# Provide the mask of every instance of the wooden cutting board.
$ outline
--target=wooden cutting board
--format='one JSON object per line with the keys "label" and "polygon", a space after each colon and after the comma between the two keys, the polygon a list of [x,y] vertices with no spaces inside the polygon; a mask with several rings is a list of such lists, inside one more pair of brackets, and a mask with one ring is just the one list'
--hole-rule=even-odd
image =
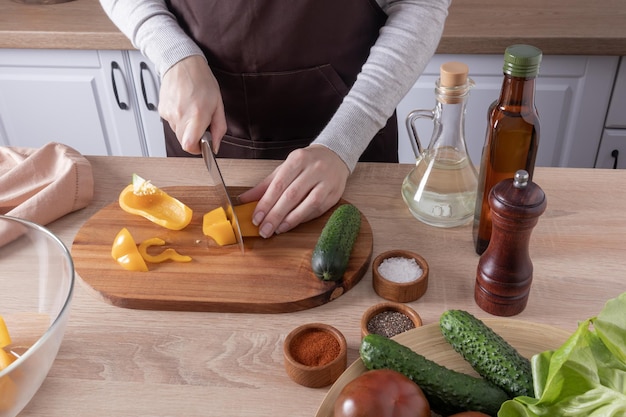
{"label": "wooden cutting board", "polygon": [[[314,275],[311,268],[311,255],[320,234],[330,215],[339,204],[348,202],[343,200],[321,217],[301,225],[286,233],[266,239],[255,237],[244,238],[245,254],[241,253],[237,245],[221,247],[202,233],[202,215],[219,205],[219,200],[211,194],[211,187],[193,186],[177,186],[162,189],[194,210],[191,224],[181,231],[168,230],[141,217],[124,212],[116,201],[100,210],[83,225],[75,237],[71,251],[77,273],[85,284],[96,292],[99,297],[116,306],[137,309],[258,313],[277,313],[297,311],[319,306],[338,297],[358,283],[369,266],[373,248],[373,238],[371,226],[363,214],[360,233],[353,249],[348,267],[343,279],[336,282],[323,282]],[[149,272],[125,271],[111,256],[111,246],[116,235],[124,226],[128,229],[137,243],[152,237],[159,237],[165,240],[166,246],[154,248],[155,254],[169,246],[194,259],[188,263],[168,262],[148,265]],[[243,188],[229,188],[230,195],[238,195]]]}

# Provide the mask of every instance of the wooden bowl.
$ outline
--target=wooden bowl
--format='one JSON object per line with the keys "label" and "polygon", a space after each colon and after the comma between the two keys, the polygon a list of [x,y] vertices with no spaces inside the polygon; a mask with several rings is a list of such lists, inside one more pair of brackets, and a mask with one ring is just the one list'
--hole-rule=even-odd
{"label": "wooden bowl", "polygon": [[392,311],[399,312],[407,316],[413,323],[416,329],[417,328],[422,326],[422,320],[418,313],[410,307],[404,304],[393,302],[384,302],[372,306],[366,310],[362,316],[361,323],[361,336],[364,337],[369,334],[368,325],[373,318],[384,311]]}
{"label": "wooden bowl", "polygon": [[[373,288],[379,296],[391,301],[403,303],[414,301],[423,296],[427,289],[428,283],[429,268],[428,264],[424,258],[417,254],[406,250],[392,250],[383,253],[377,256],[372,264]],[[416,279],[408,282],[395,282],[384,277],[380,274],[378,268],[386,258],[402,257],[415,260],[422,270],[422,275]]]}
{"label": "wooden bowl", "polygon": [[[297,327],[289,333],[285,340],[283,348],[285,369],[290,378],[297,383],[307,387],[318,388],[330,385],[343,373],[347,366],[347,346],[346,339],[340,331],[329,325],[321,323],[310,323]],[[335,354],[318,365],[306,363],[296,346],[305,339],[314,337],[316,334],[327,340],[313,342],[309,339],[306,344],[309,349],[314,349],[316,354],[332,352],[334,346]]]}

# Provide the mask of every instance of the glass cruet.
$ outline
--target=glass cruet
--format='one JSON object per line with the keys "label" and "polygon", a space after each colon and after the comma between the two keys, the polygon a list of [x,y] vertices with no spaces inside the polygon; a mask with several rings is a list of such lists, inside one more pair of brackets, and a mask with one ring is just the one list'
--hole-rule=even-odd
{"label": "glass cruet", "polygon": [[[435,90],[436,104],[435,109],[425,110],[414,110],[407,115],[406,124],[416,157],[416,164],[404,180],[401,189],[403,198],[413,216],[424,223],[438,227],[454,227],[464,225],[472,220],[474,212],[477,187],[477,171],[468,153],[465,139],[464,124],[466,105],[470,90],[474,83],[468,76],[469,70],[466,64],[458,62],[447,62],[440,66],[440,77],[437,81]],[[433,132],[428,148],[422,148],[414,122],[421,118],[431,119],[433,123]]]}

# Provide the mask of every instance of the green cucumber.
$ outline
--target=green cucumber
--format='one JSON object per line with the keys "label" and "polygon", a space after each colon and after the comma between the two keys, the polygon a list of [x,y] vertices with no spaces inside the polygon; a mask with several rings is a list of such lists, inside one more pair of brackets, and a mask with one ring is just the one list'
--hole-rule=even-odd
{"label": "green cucumber", "polygon": [[348,265],[353,246],[359,233],[361,222],[361,215],[358,209],[352,204],[342,204],[331,215],[324,227],[313,251],[311,261],[312,270],[317,277],[324,281],[336,281],[342,278]]}
{"label": "green cucumber", "polygon": [[512,397],[521,396],[527,396],[534,397],[532,372],[530,361],[524,357],[513,347],[483,322],[468,312],[461,310],[448,310],[441,315],[439,324],[444,337],[453,348],[465,358],[475,370],[484,378],[501,388]]}
{"label": "green cucumber", "polygon": [[360,347],[360,356],[367,369],[391,369],[399,372],[410,378],[421,388],[428,400],[432,410],[444,416],[470,410],[483,412],[492,416],[496,416],[501,404],[509,398],[506,392],[484,379],[458,372],[437,364],[394,340],[375,334],[369,334],[363,338]]}

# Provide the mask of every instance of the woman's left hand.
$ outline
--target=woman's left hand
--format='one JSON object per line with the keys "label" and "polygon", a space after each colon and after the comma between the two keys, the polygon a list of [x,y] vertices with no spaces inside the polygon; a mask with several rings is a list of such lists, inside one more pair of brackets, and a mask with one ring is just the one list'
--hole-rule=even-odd
{"label": "woman's left hand", "polygon": [[266,238],[271,236],[275,233],[284,233],[302,223],[318,217],[323,214],[339,201],[344,192],[347,179],[350,173],[347,166],[336,153],[322,145],[311,145],[305,148],[298,149],[290,153],[283,163],[276,168],[270,175],[253,188],[243,193],[238,197],[241,203],[253,201],[259,201],[253,216],[254,223],[259,226],[260,235]]}

